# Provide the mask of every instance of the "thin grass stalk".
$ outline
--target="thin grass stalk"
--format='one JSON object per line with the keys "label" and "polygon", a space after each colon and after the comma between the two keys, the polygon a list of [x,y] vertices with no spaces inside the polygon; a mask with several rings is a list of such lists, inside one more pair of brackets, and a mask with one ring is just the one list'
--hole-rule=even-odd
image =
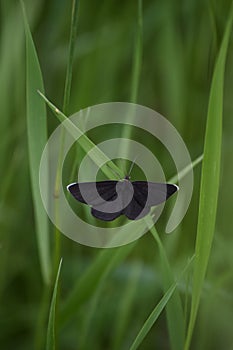
{"label": "thin grass stalk", "polygon": [[135,45],[135,49],[133,59],[132,81],[130,101],[133,103],[137,103],[139,86],[142,62],[143,44],[143,15],[142,0],[138,0],[138,4],[137,25],[137,31]]}
{"label": "thin grass stalk", "polygon": [[[69,46],[68,61],[66,74],[64,94],[63,105],[63,110],[64,114],[67,114],[69,109],[71,88],[74,56],[75,44],[77,30],[78,16],[78,0],[73,0],[72,6],[71,23]],[[61,165],[63,156],[64,144],[64,132],[62,129],[60,137],[60,146],[56,177],[55,183],[54,194],[57,197],[59,197],[61,188],[62,178],[62,169]],[[54,270],[56,271],[60,260],[61,242],[61,234],[58,228],[55,225],[55,241],[54,264]],[[55,214],[56,222],[59,222],[57,203],[56,201],[55,210]]]}

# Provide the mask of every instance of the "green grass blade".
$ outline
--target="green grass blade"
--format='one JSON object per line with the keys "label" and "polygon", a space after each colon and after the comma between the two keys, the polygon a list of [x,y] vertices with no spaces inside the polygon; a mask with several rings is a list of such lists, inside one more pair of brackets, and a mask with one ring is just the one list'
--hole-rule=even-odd
{"label": "green grass blade", "polygon": [[29,161],[33,199],[35,215],[37,239],[40,261],[44,281],[48,284],[50,277],[50,259],[49,236],[48,222],[47,215],[42,203],[39,187],[39,168],[41,155],[44,147],[47,141],[47,134],[46,111],[45,106],[37,94],[37,89],[44,90],[42,76],[36,51],[29,27],[23,2],[21,3],[23,11],[25,31],[26,41],[26,85],[27,107],[27,125],[28,135],[29,157]]}
{"label": "green grass blade", "polygon": [[95,260],[88,269],[82,276],[74,287],[70,295],[63,306],[61,313],[61,322],[62,324],[72,317],[77,311],[81,304],[85,303],[96,291],[99,285],[116,266],[128,255],[135,245],[135,243],[132,243],[119,248],[114,248],[103,250],[101,251]]}
{"label": "green grass blade", "polygon": [[[131,90],[130,101],[133,103],[137,103],[138,94],[140,77],[142,64],[143,44],[143,11],[142,0],[137,0],[137,26],[135,42],[132,70],[132,75]],[[127,139],[131,139],[132,130],[133,130],[132,126],[125,124],[123,128],[121,137]],[[127,116],[127,123],[133,125],[133,116],[130,112]],[[123,148],[125,148],[124,143],[119,145],[120,154],[123,153]],[[129,153],[129,149],[127,149],[125,154]],[[128,143],[128,147],[130,147],[130,143]]]}
{"label": "green grass blade", "polygon": [[132,103],[136,103],[137,101],[138,92],[140,75],[142,63],[143,40],[143,23],[142,4],[142,0],[138,0],[138,10],[137,27],[137,31],[135,47],[134,59],[133,64],[132,79],[131,96],[130,100]]}
{"label": "green grass blade", "polygon": [[118,167],[90,140],[77,126],[73,124],[71,120],[54,105],[44,95],[39,89],[38,92],[43,99],[59,120],[64,126],[71,135],[76,139],[81,136],[83,137],[78,141],[83,150],[87,153],[94,147],[94,151],[91,152],[90,155],[92,159],[97,165],[102,166],[102,164],[107,163],[107,165],[101,168],[102,172],[108,177],[110,178],[114,175],[115,178],[117,172],[121,178],[124,178],[125,176],[124,172]]}
{"label": "green grass blade", "polygon": [[156,306],[144,324],[136,338],[132,345],[131,344],[130,350],[136,350],[142,342],[162,312],[175,290],[177,286],[177,283],[174,283],[167,291],[163,297],[160,301]]}
{"label": "green grass blade", "polygon": [[[192,163],[183,169],[181,170],[183,171],[179,172],[179,179],[181,179],[190,171],[195,168],[198,164],[202,162],[203,158],[203,154],[202,154],[193,161],[192,162]],[[178,180],[178,174],[175,175],[171,178],[170,178],[168,182],[171,183],[176,183]]]}
{"label": "green grass blade", "polygon": [[187,350],[189,349],[200,300],[202,288],[207,268],[214,234],[218,196],[220,167],[222,128],[223,98],[224,78],[224,74],[227,49],[231,30],[233,15],[233,6],[232,6],[225,32],[215,66],[213,76],[210,93],[207,120],[204,149],[204,153],[201,182],[198,223],[196,245],[195,249],[196,255],[196,259],[194,269],[193,285],[191,311],[185,348]]}
{"label": "green grass blade", "polygon": [[67,68],[65,84],[64,96],[63,107],[63,111],[66,115],[67,114],[69,106],[70,98],[71,87],[73,64],[74,58],[75,42],[77,29],[78,15],[78,0],[73,0],[72,9],[70,38],[69,47],[69,52]]}
{"label": "green grass blade", "polygon": [[134,302],[138,291],[137,287],[138,287],[139,282],[143,269],[142,264],[136,263],[131,272],[131,274],[123,291],[124,298],[120,301],[117,312],[116,319],[115,327],[113,326],[114,329],[113,344],[111,347],[112,350],[117,350],[121,348],[122,341],[126,336],[127,329],[129,329],[130,321],[130,316],[132,317],[135,304]]}
{"label": "green grass blade", "polygon": [[[171,347],[171,349],[178,350],[183,349],[185,338],[185,331],[184,314],[183,310],[180,296],[177,290],[173,295],[169,303],[166,308],[166,312],[168,328]],[[157,232],[154,225],[150,230],[158,245],[162,272],[162,278],[163,288],[164,292],[175,282],[175,277],[170,266],[167,256],[161,241]],[[146,220],[151,220],[150,217]],[[150,225],[150,221],[148,222]]]}
{"label": "green grass blade", "polygon": [[58,269],[54,287],[51,303],[50,308],[48,325],[47,332],[47,337],[46,350],[55,350],[56,348],[56,337],[55,333],[56,317],[56,303],[58,287],[58,283],[61,269],[62,262],[62,258],[61,260]]}
{"label": "green grass blade", "polygon": [[[73,66],[76,35],[77,30],[78,8],[78,0],[73,0],[72,9],[70,34],[69,47],[68,61],[66,74],[64,94],[63,105],[63,112],[66,114],[69,108],[71,87]],[[64,140],[65,134],[63,129],[60,138],[60,142],[59,155],[57,167],[56,178],[54,192],[57,197],[59,197],[62,183],[62,161],[64,145]],[[55,271],[59,263],[61,252],[61,234],[59,230],[55,224],[55,238],[54,261],[54,265]],[[55,209],[56,223],[59,219],[59,212],[57,203],[55,203]]]}
{"label": "green grass blade", "polygon": [[[164,295],[160,301],[156,306],[148,318],[145,322],[134,341],[130,348],[130,350],[136,350],[140,345],[162,312],[163,310],[166,306],[174,293],[176,289],[178,282],[176,281],[169,287]],[[179,279],[180,279],[187,270],[192,262],[194,257],[192,257],[188,262]]]}

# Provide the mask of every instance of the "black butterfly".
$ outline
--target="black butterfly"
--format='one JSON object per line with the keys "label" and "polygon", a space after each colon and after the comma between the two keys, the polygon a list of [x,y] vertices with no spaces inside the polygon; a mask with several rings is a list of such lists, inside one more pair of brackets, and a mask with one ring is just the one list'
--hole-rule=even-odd
{"label": "black butterfly", "polygon": [[95,182],[73,183],[67,186],[67,188],[77,201],[87,204],[91,206],[91,212],[94,217],[106,221],[111,221],[117,218],[121,215],[125,215],[129,220],[137,220],[142,218],[149,213],[151,207],[163,203],[179,189],[177,185],[164,183],[158,183],[143,181],[135,181],[131,182],[129,176],[126,176],[125,179],[118,181],[111,180],[105,181]]}

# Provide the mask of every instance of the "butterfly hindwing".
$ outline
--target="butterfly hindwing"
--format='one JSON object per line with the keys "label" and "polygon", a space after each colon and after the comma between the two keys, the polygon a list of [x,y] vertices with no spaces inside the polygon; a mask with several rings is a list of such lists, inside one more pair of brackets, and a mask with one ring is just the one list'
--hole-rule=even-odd
{"label": "butterfly hindwing", "polygon": [[95,217],[101,220],[107,221],[111,221],[114,220],[122,214],[122,211],[117,212],[113,213],[111,213],[100,211],[95,208],[92,207],[91,210],[91,214]]}
{"label": "butterfly hindwing", "polygon": [[146,207],[142,205],[137,201],[135,196],[134,196],[131,201],[128,205],[123,211],[123,213],[128,219],[132,220],[136,220],[140,219],[149,213],[150,209],[149,207]]}

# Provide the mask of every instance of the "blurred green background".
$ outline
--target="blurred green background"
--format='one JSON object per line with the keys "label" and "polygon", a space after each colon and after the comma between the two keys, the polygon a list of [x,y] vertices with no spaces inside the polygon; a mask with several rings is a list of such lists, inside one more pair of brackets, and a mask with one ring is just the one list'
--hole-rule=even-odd
{"label": "blurred green background", "polygon": [[[25,74],[25,39],[22,10],[18,1],[10,0],[1,0],[0,99],[0,171],[1,177],[0,196],[0,349],[43,349],[45,345],[49,306],[53,284],[45,285],[42,278],[38,253],[29,170],[26,113]],[[169,0],[144,0],[143,5],[143,53],[137,103],[152,108],[165,116],[176,127],[186,144],[193,160],[203,153],[203,149],[209,93],[214,65],[225,28],[231,1]],[[57,320],[57,348],[62,349],[128,349],[148,316],[163,294],[162,283],[163,275],[157,245],[149,232],[141,238],[109,272],[93,290],[93,284],[84,283],[85,296],[64,323]],[[83,1],[79,4],[77,37],[75,51],[69,114],[91,105],[114,101],[130,102],[134,51],[136,37],[138,12],[137,1]],[[191,349],[233,349],[232,323],[233,319],[233,238],[232,234],[233,122],[232,86],[233,82],[233,41],[231,36],[227,57],[225,81],[221,172],[217,218],[214,240]],[[62,109],[69,41],[72,1],[38,1],[25,1],[25,7],[41,67],[46,95],[58,108]],[[165,220],[169,214],[169,204],[156,227],[163,243],[174,275],[179,274],[194,251],[198,213],[201,163],[194,170],[195,181],[192,202],[180,227],[170,235],[164,235]],[[83,246],[61,236],[61,252],[63,263],[60,279],[59,299],[57,316],[59,320],[59,311],[76,284],[95,265],[101,250]],[[171,349],[165,312],[163,312],[141,345],[139,349]],[[189,310],[191,288],[190,277],[187,282],[179,283],[179,290],[183,306]],[[160,157],[168,177],[174,175],[175,167],[162,149]],[[50,134],[59,122],[48,109],[48,129]],[[92,137],[94,142],[110,137],[109,131],[96,132]],[[50,250],[53,255],[55,243],[54,229],[50,223]],[[99,274],[106,268],[103,261]],[[140,142],[145,142],[143,135],[139,135]]]}

